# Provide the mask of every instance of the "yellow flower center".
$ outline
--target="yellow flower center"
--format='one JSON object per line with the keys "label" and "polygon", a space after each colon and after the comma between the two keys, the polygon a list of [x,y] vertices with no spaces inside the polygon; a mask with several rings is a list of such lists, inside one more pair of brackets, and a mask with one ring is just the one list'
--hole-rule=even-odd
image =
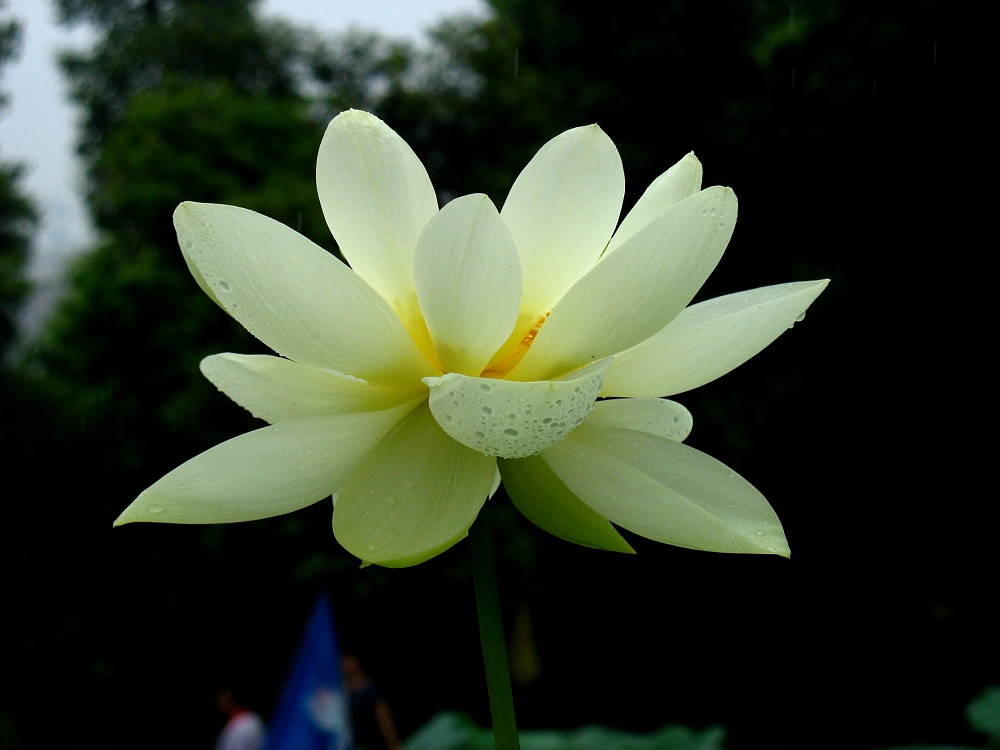
{"label": "yellow flower center", "polygon": [[540,317],[510,354],[502,360],[483,371],[482,377],[491,378],[503,378],[518,364],[525,355],[551,312],[551,310]]}

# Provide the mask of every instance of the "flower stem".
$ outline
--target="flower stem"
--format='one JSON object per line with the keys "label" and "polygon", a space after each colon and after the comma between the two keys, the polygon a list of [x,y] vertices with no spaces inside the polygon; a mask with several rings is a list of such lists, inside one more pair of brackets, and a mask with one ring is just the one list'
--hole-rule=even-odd
{"label": "flower stem", "polygon": [[490,516],[490,502],[487,501],[469,532],[476,601],[482,647],[495,740],[497,750],[519,750],[519,740],[515,716],[509,669],[500,609],[496,560]]}

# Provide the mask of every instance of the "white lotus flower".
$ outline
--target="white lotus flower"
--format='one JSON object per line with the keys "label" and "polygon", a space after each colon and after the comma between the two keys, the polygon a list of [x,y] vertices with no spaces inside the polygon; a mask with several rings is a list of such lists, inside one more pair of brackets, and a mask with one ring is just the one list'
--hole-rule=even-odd
{"label": "white lotus flower", "polygon": [[717,264],[734,230],[738,202],[728,187],[700,189],[701,165],[691,153],[656,180],[617,228],[624,194],[623,168],[616,147],[597,125],[569,130],[547,143],[521,173],[500,213],[485,195],[462,196],[440,209],[426,170],[405,142],[374,115],[351,110],[332,120],[319,150],[317,183],[325,217],[350,267],[287,227],[254,212],[230,206],[184,203],[174,217],[181,248],[197,281],[227,312],[281,356],[213,355],[202,361],[202,371],[219,389],[270,425],[220,444],[173,470],[141,494],[115,522],[211,523],[241,521],[287,513],[334,495],[334,534],[345,548],[365,561],[387,566],[410,566],[434,556],[462,539],[501,477],[515,505],[536,525],[564,539],[607,550],[632,551],[611,523],[657,541],[711,551],[788,554],[780,523],[761,493],[726,466],[682,443],[693,423],[685,407],[662,398],[706,384],[752,357],[800,318],[828,281],[782,284],[686,306]]}

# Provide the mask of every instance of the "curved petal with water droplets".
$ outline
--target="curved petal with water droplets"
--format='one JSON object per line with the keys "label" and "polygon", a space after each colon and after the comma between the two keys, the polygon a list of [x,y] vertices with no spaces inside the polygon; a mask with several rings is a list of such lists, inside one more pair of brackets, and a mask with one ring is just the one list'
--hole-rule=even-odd
{"label": "curved petal with water droplets", "polygon": [[587,418],[587,422],[592,426],[618,427],[648,433],[680,442],[687,438],[693,428],[693,418],[689,410],[679,403],[661,398],[629,398],[598,401]]}
{"label": "curved petal with water droplets", "polygon": [[228,315],[229,312],[209,285],[189,254],[182,245],[182,256],[189,271],[199,287],[208,297]]}
{"label": "curved petal with water droplets", "polygon": [[498,461],[504,485],[513,503],[530,521],[544,530],[564,540],[585,546],[603,550],[630,553],[635,552],[608,521],[593,510],[569,490],[539,455],[520,459],[502,459]]}
{"label": "curved petal with water droplets", "polygon": [[803,316],[809,306],[827,286],[828,280],[782,284],[760,288],[705,301],[687,308],[671,323],[651,338],[616,356],[614,364],[605,380],[602,396],[665,396],[684,392],[708,383],[739,366],[761,351]]}
{"label": "curved petal with water droplets", "polygon": [[338,541],[350,552],[365,561],[389,567],[405,567],[420,563],[442,552],[463,538],[489,495],[496,473],[496,460],[460,445],[441,431],[426,405],[421,405],[375,448],[356,469],[340,491],[334,513],[333,526]]}
{"label": "curved petal with water droplets", "polygon": [[287,513],[310,505],[335,492],[366,453],[419,403],[415,401],[388,411],[315,417],[265,427],[226,441],[191,459],[166,475],[142,493],[115,521],[115,526],[138,521],[176,523],[225,523],[258,519]]}
{"label": "curved petal with water droplets", "polygon": [[727,188],[713,186],[677,204],[634,235],[615,252],[598,264],[572,287],[554,308],[521,361],[509,374],[510,378],[520,380],[543,380],[552,378],[589,362],[621,352],[653,336],[681,312],[717,265],[732,235],[736,220],[737,204],[735,194]]}
{"label": "curved petal with water droplets", "polygon": [[647,538],[682,547],[720,552],[788,555],[788,548],[779,520],[765,498],[743,478],[713,458],[676,441],[636,431],[584,423],[566,439],[543,452],[542,457],[569,489],[598,513],[614,523]]}
{"label": "curved petal with water droplets", "polygon": [[692,151],[665,172],[653,181],[623,220],[610,241],[603,257],[617,249],[626,240],[677,203],[701,191],[702,165]]}
{"label": "curved petal with water droplets", "polygon": [[249,210],[225,205],[182,203],[175,212],[174,221],[182,251],[198,269],[225,309],[256,337],[286,358],[381,383],[409,385],[419,378],[434,372],[388,304],[348,267],[314,243],[280,223]]}
{"label": "curved petal with water droplets", "polygon": [[562,439],[586,418],[600,389],[603,375],[611,364],[610,358],[580,369],[557,381],[523,382],[471,377],[451,373],[435,378],[425,378],[423,382],[430,387],[429,406],[434,417],[447,434],[460,443],[482,453],[509,458],[518,458],[534,454]]}
{"label": "curved petal with water droplets", "polygon": [[512,343],[518,343],[539,318],[545,315],[568,289],[594,265],[613,233],[619,218],[624,194],[624,172],[620,156],[612,141],[597,125],[570,129],[547,142],[518,176],[501,210],[501,216],[513,235],[520,258],[523,282],[522,311]]}
{"label": "curved petal with water droplets", "polygon": [[243,355],[226,353],[209,356],[202,360],[200,368],[205,377],[230,398],[255,416],[272,424],[311,417],[344,413],[387,410],[420,396],[418,387],[407,391],[374,385],[354,377],[268,355]]}
{"label": "curved petal with water droplets", "polygon": [[429,221],[420,236],[414,261],[415,279],[418,299],[439,363],[444,371],[479,376],[494,354],[507,340],[518,317],[521,293],[520,265],[514,241],[490,199],[484,195],[470,195],[454,199]]}
{"label": "curved petal with water droplets", "polygon": [[419,235],[428,221],[438,210],[437,197],[425,168],[406,142],[376,116],[357,110],[347,110],[331,120],[321,143],[317,160],[317,188],[324,215],[342,253],[353,269],[401,314],[407,314],[415,300],[413,257]]}

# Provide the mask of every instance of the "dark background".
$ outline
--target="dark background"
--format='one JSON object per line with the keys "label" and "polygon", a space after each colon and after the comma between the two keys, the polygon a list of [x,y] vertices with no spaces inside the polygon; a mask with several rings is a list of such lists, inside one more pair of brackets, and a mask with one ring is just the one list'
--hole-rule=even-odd
{"label": "dark background", "polygon": [[[63,61],[84,115],[80,146],[90,168],[89,200],[102,239],[70,272],[66,294],[38,340],[15,343],[11,320],[25,287],[16,282],[32,224],[11,164],[0,175],[5,361],[0,392],[0,448],[6,477],[0,547],[0,748],[208,747],[219,727],[213,692],[223,682],[240,682],[259,711],[268,715],[317,590],[330,590],[342,645],[360,652],[392,704],[404,736],[442,709],[460,709],[489,721],[465,543],[412,570],[360,569],[333,539],[327,502],[286,517],[222,527],[129,526],[111,531],[111,521],[143,489],[183,460],[256,424],[200,377],[196,363],[210,352],[263,350],[201,294],[182,265],[169,215],[181,199],[234,203],[274,216],[335,251],[315,198],[313,160],[327,120],[349,105],[374,110],[415,147],[443,198],[484,190],[500,205],[513,178],[540,145],[566,128],[596,121],[613,138],[626,162],[626,211],[653,178],[691,149],[705,164],[705,184],[730,184],[741,198],[739,226],[725,258],[698,298],[791,280],[833,279],[804,321],[740,370],[678,399],[696,416],[690,444],[726,462],[766,494],[786,527],[792,558],[725,556],[671,548],[628,535],[637,556],[598,553],[546,536],[501,503],[496,515],[505,614],[530,617],[541,673],[515,690],[524,727],[573,727],[595,722],[641,731],[672,723],[727,726],[731,748],[874,748],[918,742],[981,743],[966,726],[961,708],[986,685],[1000,682],[996,613],[997,499],[988,474],[993,463],[992,282],[997,85],[995,3],[869,1],[661,3],[655,12],[628,3],[492,0],[492,20],[442,25],[430,53],[360,34],[333,39],[261,21],[246,0],[59,0],[66,23],[92,23],[102,34],[93,51]],[[12,49],[12,31],[0,34],[0,60]]]}

